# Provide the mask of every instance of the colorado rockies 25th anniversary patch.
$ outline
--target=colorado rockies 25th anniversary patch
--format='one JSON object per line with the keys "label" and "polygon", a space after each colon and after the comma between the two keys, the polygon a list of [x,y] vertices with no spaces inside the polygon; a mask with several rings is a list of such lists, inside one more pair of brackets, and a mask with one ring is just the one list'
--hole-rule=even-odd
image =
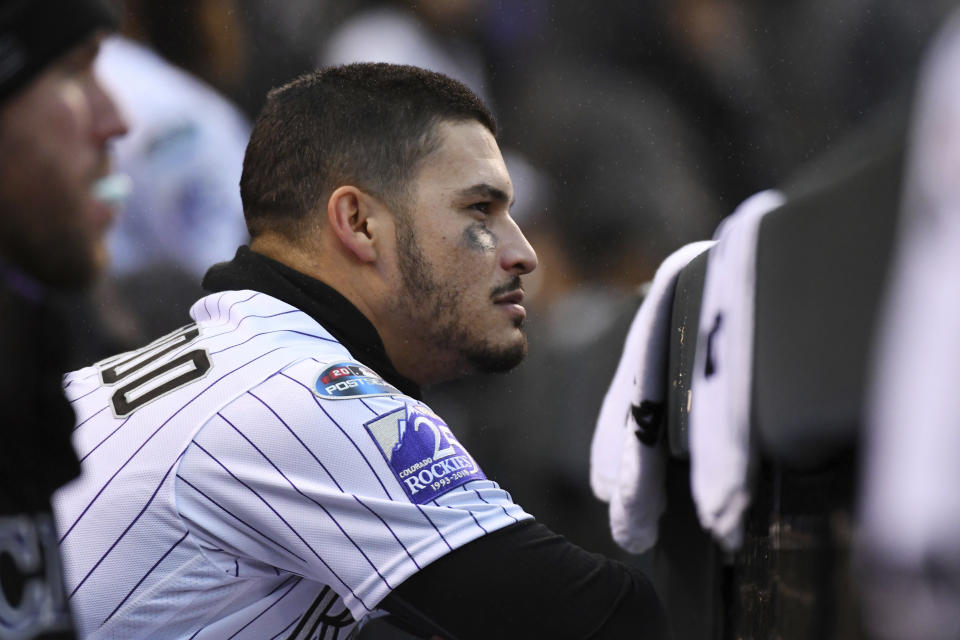
{"label": "colorado rockies 25th anniversary patch", "polygon": [[457,440],[445,422],[438,416],[424,406],[407,403],[402,407],[373,419],[364,425],[377,444],[385,459],[412,502],[419,504],[428,503],[452,489],[474,480],[485,479],[485,475],[470,455]]}

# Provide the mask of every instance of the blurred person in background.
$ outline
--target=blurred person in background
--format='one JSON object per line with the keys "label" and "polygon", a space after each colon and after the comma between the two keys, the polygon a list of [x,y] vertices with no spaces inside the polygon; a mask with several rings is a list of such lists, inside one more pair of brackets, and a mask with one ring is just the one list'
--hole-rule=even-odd
{"label": "blurred person in background", "polygon": [[239,84],[227,93],[251,118],[257,115],[269,90],[300,74],[308,72],[315,68],[319,44],[328,41],[331,32],[359,7],[369,4],[369,0],[284,0],[281,10],[276,0],[231,0],[239,6],[233,18],[241,23],[245,47],[245,71]]}
{"label": "blurred person in background", "polygon": [[[430,0],[414,2],[407,0],[387,0],[360,7],[335,27],[321,44],[317,53],[317,65],[323,66],[365,62],[383,62],[411,65],[439,72],[463,82],[496,111],[490,90],[489,61],[483,46],[484,17],[497,7],[483,0]],[[537,194],[543,190],[543,177],[540,169],[516,149],[504,148],[503,155],[521,197],[512,213],[521,224],[539,206]]]}
{"label": "blurred person in background", "polygon": [[125,131],[124,120],[93,74],[93,65],[103,33],[116,25],[116,16],[109,6],[95,0],[3,0],[0,4],[0,152],[5,160],[0,165],[0,399],[4,408],[0,444],[0,638],[75,638],[63,586],[57,542],[50,510],[51,492],[77,475],[80,467],[70,441],[75,416],[60,387],[69,348],[64,322],[50,301],[54,291],[86,287],[104,269],[108,257],[103,238],[114,214],[105,200],[110,184],[107,142]]}
{"label": "blurred person in background", "polygon": [[[222,95],[232,96],[243,91],[246,71],[250,62],[249,45],[249,29],[243,15],[247,9],[245,0],[123,0],[126,14],[123,27],[126,35],[147,44],[166,61],[200,79]],[[291,3],[284,2],[285,10]]]}
{"label": "blurred person in background", "polygon": [[[240,215],[242,208],[237,187],[250,126],[242,112],[207,81],[163,58],[164,54],[203,73],[204,77],[222,87],[236,86],[243,71],[243,34],[233,1],[207,0],[186,3],[126,0],[122,35],[111,36],[104,43],[96,67],[101,80],[115,98],[131,129],[114,147],[117,168],[130,177],[132,192],[108,238],[112,261],[108,281],[100,290],[95,325],[102,327],[103,341],[115,349],[140,343],[145,337],[173,329],[201,290],[198,284],[208,264],[227,259],[247,236]],[[100,358],[99,345],[92,344],[89,360]]]}
{"label": "blurred person in background", "polygon": [[487,74],[487,62],[479,47],[477,27],[479,18],[487,7],[483,0],[429,0],[414,2],[407,0],[391,0],[378,3],[351,16],[342,23],[321,46],[318,60],[321,65],[332,65],[363,61],[376,61],[412,65],[437,71],[461,81],[468,86],[484,100],[490,102]]}
{"label": "blurred person in background", "polygon": [[[127,0],[123,34],[107,39],[97,63],[97,71],[130,123],[130,134],[115,145],[117,166],[133,179],[133,191],[110,238],[113,259],[112,272],[126,276],[156,264],[173,263],[200,278],[209,264],[229,257],[237,244],[247,239],[244,227],[236,221],[241,208],[237,185],[250,126],[244,115],[223,95],[199,77],[159,56],[158,51],[172,48],[161,40],[173,19],[160,20],[151,3],[134,0]],[[242,63],[242,44],[233,44],[206,51],[208,64],[216,69],[224,84],[241,71],[226,63],[215,63],[226,55],[236,64]],[[181,33],[187,33],[192,25],[180,18]],[[170,7],[162,15],[178,15]],[[220,31],[232,31],[222,24]],[[196,8],[210,3],[198,2]]]}

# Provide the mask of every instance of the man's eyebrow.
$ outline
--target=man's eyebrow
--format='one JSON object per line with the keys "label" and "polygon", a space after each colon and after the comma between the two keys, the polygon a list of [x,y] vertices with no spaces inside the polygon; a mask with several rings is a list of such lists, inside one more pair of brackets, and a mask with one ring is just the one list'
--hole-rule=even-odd
{"label": "man's eyebrow", "polygon": [[514,204],[514,200],[508,197],[506,192],[487,183],[481,183],[461,190],[457,192],[457,196],[462,198],[481,197],[503,203],[507,203],[510,207]]}

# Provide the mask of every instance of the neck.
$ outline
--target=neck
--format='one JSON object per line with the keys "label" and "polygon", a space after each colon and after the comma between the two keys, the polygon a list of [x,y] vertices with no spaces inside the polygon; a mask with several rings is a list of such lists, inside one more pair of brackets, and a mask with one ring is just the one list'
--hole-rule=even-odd
{"label": "neck", "polygon": [[295,242],[275,233],[260,233],[250,242],[250,249],[328,285],[346,298],[373,325],[381,339],[391,362],[400,374],[420,384],[433,382],[425,379],[423,367],[416,365],[423,346],[411,344],[408,338],[416,333],[405,330],[397,324],[397,318],[401,317],[387,301],[394,299],[397,292],[391,290],[376,276],[374,267],[353,264],[351,256],[337,251],[337,247],[322,246],[320,241],[313,242],[301,240]]}
{"label": "neck", "polygon": [[372,323],[376,326],[369,298],[364,292],[364,278],[358,274],[356,269],[345,269],[342,265],[349,261],[349,256],[338,255],[335,248],[321,246],[320,242],[307,239],[299,239],[295,242],[275,233],[264,233],[251,240],[250,249],[310,277],[325,283],[342,295]]}
{"label": "neck", "polygon": [[422,335],[422,330],[397,321],[402,317],[403,309],[395,313],[389,307],[385,313],[391,318],[391,322],[379,323],[375,320],[371,320],[381,337],[390,360],[401,374],[424,387],[433,384],[462,377],[473,372],[458,354],[452,352],[435,343],[426,343],[412,338]]}
{"label": "neck", "polygon": [[279,234],[264,231],[252,239],[249,245],[251,250],[272,259],[313,278],[326,282],[323,271],[323,266],[318,256],[318,248],[310,247],[298,242],[292,242]]}
{"label": "neck", "polygon": [[334,242],[324,242],[324,233],[309,240],[306,233],[294,242],[277,233],[260,233],[250,242],[250,249],[330,286],[343,296],[373,325],[383,344],[390,362],[401,375],[422,386],[453,378],[469,373],[469,367],[458,354],[440,348],[435,344],[424,344],[416,338],[423,335],[422,328],[413,324],[424,320],[410,315],[410,300],[401,297],[400,284],[389,281],[375,264],[358,262],[353,255],[341,250]]}

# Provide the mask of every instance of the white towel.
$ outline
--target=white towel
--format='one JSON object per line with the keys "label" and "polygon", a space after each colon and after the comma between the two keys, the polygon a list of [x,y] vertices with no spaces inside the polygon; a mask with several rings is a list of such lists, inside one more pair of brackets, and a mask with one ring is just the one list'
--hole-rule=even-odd
{"label": "white towel", "polygon": [[862,619],[876,638],[919,639],[960,638],[960,15],[955,15],[940,36],[924,68],[913,116],[899,238],[877,341],[876,368],[866,411],[865,451],[857,553],[866,612]]}
{"label": "white towel", "polygon": [[656,542],[658,520],[665,505],[663,475],[666,453],[660,443],[662,408],[666,397],[673,293],[680,271],[692,260],[713,245],[712,240],[688,244],[667,257],[657,271],[647,294],[632,323],[619,364],[600,411],[592,443],[590,477],[592,489],[597,497],[610,503],[610,523],[614,539],[626,550],[639,554]]}
{"label": "white towel", "polygon": [[717,242],[708,259],[691,388],[690,430],[691,486],[701,525],[710,531],[726,551],[736,550],[742,542],[744,512],[749,504],[750,421],[756,258],[756,250],[759,225],[764,215],[782,205],[785,198],[780,192],[769,190],[755,194],[742,203],[720,226],[715,235]]}

